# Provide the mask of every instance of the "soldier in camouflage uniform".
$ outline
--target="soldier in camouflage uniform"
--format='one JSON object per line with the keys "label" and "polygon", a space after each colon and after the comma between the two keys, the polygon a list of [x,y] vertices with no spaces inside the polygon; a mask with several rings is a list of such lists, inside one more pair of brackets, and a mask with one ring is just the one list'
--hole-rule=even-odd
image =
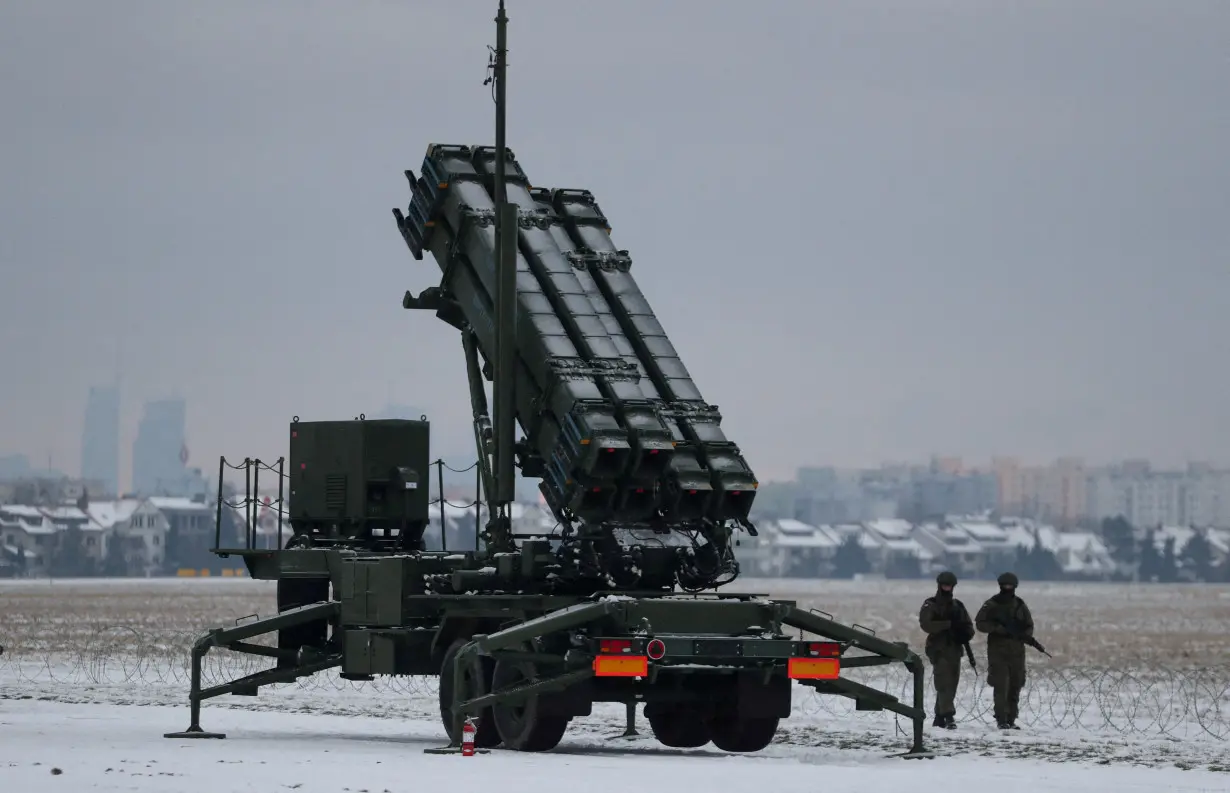
{"label": "soldier in camouflage uniform", "polygon": [[919,625],[927,634],[925,653],[932,666],[936,700],[933,726],[951,729],[955,728],[955,697],[959,683],[963,648],[975,635],[973,622],[966,608],[960,600],[955,598],[953,591],[957,582],[956,574],[946,571],[937,575],[937,593],[924,601],[919,614]]}
{"label": "soldier in camouflage uniform", "polygon": [[1032,637],[1034,625],[1031,613],[1025,602],[1015,594],[1019,582],[1016,575],[1009,572],[998,577],[1000,591],[985,602],[976,616],[975,623],[978,631],[987,634],[987,682],[994,690],[994,715],[999,729],[1020,729],[1016,724],[1019,707],[1019,697],[1026,680],[1025,645],[1021,639]]}

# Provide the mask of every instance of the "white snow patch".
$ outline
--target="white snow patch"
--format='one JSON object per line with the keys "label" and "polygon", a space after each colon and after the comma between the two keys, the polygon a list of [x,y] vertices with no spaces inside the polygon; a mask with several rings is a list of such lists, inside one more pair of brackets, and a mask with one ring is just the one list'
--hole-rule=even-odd
{"label": "white snow patch", "polygon": [[1190,793],[1226,790],[1226,776],[1215,772],[1051,764],[1028,760],[943,757],[918,762],[889,758],[876,751],[775,748],[756,755],[729,755],[713,749],[671,750],[641,739],[623,740],[609,736],[569,736],[554,752],[530,754],[496,750],[470,757],[424,754],[421,750],[441,745],[437,722],[211,709],[205,728],[227,733],[226,740],[166,739],[161,734],[185,728],[184,708],[56,704],[29,700],[0,700],[0,789],[22,792],[43,789],[174,793],[295,790],[308,793],[351,791],[458,790],[498,790],[502,793],[565,793],[621,780],[652,780],[655,787],[718,791],[771,790],[775,793],[815,793],[817,789],[856,790],[865,793],[959,789],[963,785],[1005,793],[1085,793],[1096,790]]}

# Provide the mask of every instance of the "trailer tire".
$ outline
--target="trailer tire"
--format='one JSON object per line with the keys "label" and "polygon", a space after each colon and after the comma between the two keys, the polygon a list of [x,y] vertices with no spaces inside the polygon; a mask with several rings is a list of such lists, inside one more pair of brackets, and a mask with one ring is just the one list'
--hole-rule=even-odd
{"label": "trailer tire", "polygon": [[686,705],[669,705],[656,707],[646,706],[645,713],[655,737],[662,745],[673,748],[700,748],[711,741],[710,726],[700,709]]}
{"label": "trailer tire", "polygon": [[765,748],[772,742],[779,725],[779,717],[740,717],[738,713],[723,713],[719,712],[709,724],[712,741],[718,749],[729,752],[747,753],[759,751]]}
{"label": "trailer tire", "polygon": [[[494,723],[505,748],[525,752],[538,752],[549,751],[558,745],[566,731],[570,720],[568,716],[550,715],[541,712],[539,698],[535,695],[517,704],[494,703],[491,707]],[[495,663],[491,686],[492,693],[529,683],[537,677],[537,668],[533,662],[500,660]]]}
{"label": "trailer tire", "polygon": [[[452,723],[452,696],[457,682],[454,677],[453,662],[458,650],[470,640],[462,637],[453,641],[444,654],[438,684],[440,715],[451,745],[461,745],[462,734],[454,734]],[[465,689],[463,699],[470,699],[490,692],[492,676],[492,661],[487,658],[477,657],[461,684]],[[474,744],[478,748],[492,748],[499,745],[500,741],[491,706],[481,710],[474,720],[475,728]]]}

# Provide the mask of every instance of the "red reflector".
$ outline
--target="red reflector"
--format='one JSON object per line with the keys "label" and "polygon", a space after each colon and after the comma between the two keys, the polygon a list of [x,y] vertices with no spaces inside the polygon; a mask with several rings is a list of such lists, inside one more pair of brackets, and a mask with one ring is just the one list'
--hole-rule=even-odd
{"label": "red reflector", "polygon": [[602,488],[598,487],[594,487],[592,491],[593,492],[600,492]]}
{"label": "red reflector", "polygon": [[625,639],[604,639],[600,641],[600,652],[604,654],[630,653],[632,649],[632,641]]}
{"label": "red reflector", "polygon": [[644,656],[598,656],[593,659],[593,669],[596,677],[643,677],[648,675],[648,659]]}
{"label": "red reflector", "polygon": [[687,492],[690,494],[696,494],[697,492],[698,491],[694,489]]}
{"label": "red reflector", "polygon": [[792,679],[838,679],[840,671],[840,661],[835,658],[791,658],[788,662],[788,677]]}
{"label": "red reflector", "polygon": [[646,646],[646,653],[649,658],[655,660],[659,660],[665,655],[666,649],[664,642],[659,639],[651,639]]}
{"label": "red reflector", "polygon": [[660,453],[659,452],[659,450],[655,449],[654,449],[649,452],[651,455]]}
{"label": "red reflector", "polygon": [[606,448],[605,451],[609,453],[613,453],[615,450],[615,448]]}
{"label": "red reflector", "polygon": [[841,656],[841,648],[839,644],[827,642],[815,642],[807,644],[807,655],[815,657],[836,658]]}
{"label": "red reflector", "polygon": [[644,488],[637,488],[635,492],[639,494],[644,493]]}
{"label": "red reflector", "polygon": [[742,492],[740,491],[731,491],[731,495],[737,496],[738,495]]}

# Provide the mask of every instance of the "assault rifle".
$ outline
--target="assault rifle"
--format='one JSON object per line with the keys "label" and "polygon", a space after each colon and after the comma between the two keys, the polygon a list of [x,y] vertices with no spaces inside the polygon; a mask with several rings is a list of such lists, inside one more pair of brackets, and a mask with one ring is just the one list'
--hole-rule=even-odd
{"label": "assault rifle", "polygon": [[[969,669],[978,670],[978,665],[974,660],[974,650],[969,647],[969,642],[973,642],[974,634],[973,629],[970,627],[969,636],[963,631],[956,637],[958,641],[966,651],[966,656],[969,660]],[[974,619],[966,609],[966,604],[959,604],[961,607],[961,613],[957,616],[958,620],[969,620],[970,625],[973,625]],[[953,628],[957,628],[956,623],[953,623]]]}
{"label": "assault rifle", "polygon": [[1043,646],[1040,642],[1031,636],[1025,635],[1019,625],[1014,621],[1007,623],[997,618],[995,622],[1002,626],[1008,635],[1037,650],[1049,658],[1054,658]]}
{"label": "assault rifle", "polygon": [[965,652],[970,664],[971,668],[976,670],[977,667],[973,653],[969,642],[968,641],[963,644]]}
{"label": "assault rifle", "polygon": [[1048,657],[1049,658],[1054,658],[1037,640],[1032,637],[1020,636],[1019,635],[1015,637],[1018,638],[1024,643],[1032,647]]}

